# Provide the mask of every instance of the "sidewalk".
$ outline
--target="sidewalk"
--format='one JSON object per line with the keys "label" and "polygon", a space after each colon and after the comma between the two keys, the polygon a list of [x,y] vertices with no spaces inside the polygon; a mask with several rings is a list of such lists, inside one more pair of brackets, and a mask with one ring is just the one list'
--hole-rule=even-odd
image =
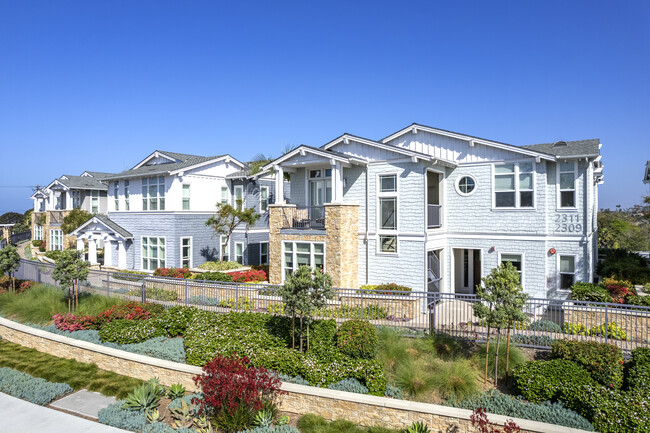
{"label": "sidewalk", "polygon": [[1,425],[0,430],[4,433],[123,433],[127,431],[91,421],[46,407],[37,405],[0,392],[0,419]]}

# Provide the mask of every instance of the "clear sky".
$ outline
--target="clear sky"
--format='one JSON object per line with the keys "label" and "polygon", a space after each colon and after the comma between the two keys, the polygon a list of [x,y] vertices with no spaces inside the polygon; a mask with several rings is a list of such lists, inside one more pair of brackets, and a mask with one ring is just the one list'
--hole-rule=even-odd
{"label": "clear sky", "polygon": [[345,132],[378,139],[414,122],[518,145],[591,138],[601,138],[606,181],[600,190],[601,207],[632,206],[649,190],[641,182],[645,161],[650,159],[650,15],[649,1],[387,1],[258,1],[60,1],[0,0],[0,213],[32,207],[30,186],[47,184],[62,174],[80,174],[85,170],[115,172],[129,168],[156,149],[204,155],[228,154],[245,161],[260,153],[278,156],[283,145],[307,144],[317,147]]}

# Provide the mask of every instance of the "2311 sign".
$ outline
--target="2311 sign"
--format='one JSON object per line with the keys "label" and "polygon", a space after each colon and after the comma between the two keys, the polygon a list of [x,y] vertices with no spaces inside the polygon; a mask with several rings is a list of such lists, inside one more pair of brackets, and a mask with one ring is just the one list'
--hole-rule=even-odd
{"label": "2311 sign", "polygon": [[555,232],[581,232],[583,227],[581,223],[579,223],[579,216],[576,212],[571,214],[555,214]]}

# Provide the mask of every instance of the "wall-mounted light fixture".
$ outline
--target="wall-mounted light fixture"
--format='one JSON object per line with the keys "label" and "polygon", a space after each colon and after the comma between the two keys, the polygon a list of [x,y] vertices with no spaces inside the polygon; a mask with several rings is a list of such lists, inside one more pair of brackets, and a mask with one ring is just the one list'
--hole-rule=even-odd
{"label": "wall-mounted light fixture", "polygon": [[549,250],[549,254],[553,255],[556,254],[556,249],[552,248]]}

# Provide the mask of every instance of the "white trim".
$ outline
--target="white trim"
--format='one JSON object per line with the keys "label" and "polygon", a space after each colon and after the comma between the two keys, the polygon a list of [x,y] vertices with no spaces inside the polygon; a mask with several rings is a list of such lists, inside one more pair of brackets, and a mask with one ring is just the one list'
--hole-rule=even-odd
{"label": "white trim", "polygon": [[[158,250],[158,256],[156,259],[158,263],[158,268],[160,268],[160,246],[159,240],[162,239],[164,240],[164,266],[161,267],[170,267],[168,263],[167,258],[168,244],[166,236],[149,236],[142,235],[140,238],[140,259],[139,268],[143,271],[153,272],[155,269],[151,270],[147,269],[143,266],[144,255],[143,254],[143,239],[146,238],[148,239],[155,238],[157,239],[157,243],[156,247]],[[147,254],[147,259],[150,260],[152,259]],[[147,252],[148,254],[148,247]]]}
{"label": "white trim", "polygon": [[180,237],[180,265],[182,269],[183,267],[183,240],[188,239],[190,240],[189,247],[189,261],[188,268],[192,268],[193,266],[193,236],[182,236],[184,237]]}
{"label": "white trim", "polygon": [[[412,157],[426,161],[430,161],[434,158],[427,154],[414,151],[405,148],[389,145],[384,143],[358,137],[348,134],[343,134],[343,135],[320,147],[327,150],[343,142],[347,145],[350,140],[362,144],[388,151]],[[450,160],[446,162],[453,163]]]}
{"label": "white trim", "polygon": [[290,240],[281,240],[281,266],[282,284],[285,280],[286,271],[285,264],[285,243],[292,243],[292,252],[293,270],[297,270],[297,250],[296,245],[297,243],[308,244],[310,245],[310,266],[314,268],[315,259],[314,245],[323,245],[323,272],[327,272],[326,265],[327,255],[326,246],[326,242],[314,241]]}
{"label": "white trim", "polygon": [[178,161],[174,158],[159,151],[154,151],[153,153],[148,156],[135,166],[131,170],[136,169],[141,167],[147,163],[149,161],[154,158],[159,157],[166,159],[175,163]]}
{"label": "white trim", "polygon": [[[268,241],[266,242],[260,242],[259,245],[260,245],[259,250],[259,261],[260,265],[268,265],[269,263],[269,243]],[[266,257],[267,257],[266,261],[262,261],[262,245],[266,245]]]}
{"label": "white trim", "polygon": [[338,155],[322,150],[315,149],[304,145],[302,145],[276,159],[263,167],[262,170],[266,171],[292,158],[298,154],[303,155],[306,153],[310,153],[314,155],[322,157],[329,160],[330,159],[348,164],[352,162],[353,160],[360,163],[366,163],[366,161],[357,158]]}
{"label": "white trim", "polygon": [[[465,197],[470,196],[475,193],[478,188],[479,185],[477,180],[475,176],[471,174],[463,174],[459,176],[458,176],[455,182],[454,183],[456,192],[461,196]],[[474,186],[472,190],[468,192],[462,192],[460,189],[460,180],[465,178],[470,178],[474,182]]]}
{"label": "white trim", "polygon": [[[558,161],[556,164],[556,211],[578,211],[577,201],[578,203],[578,193],[577,195],[578,187],[578,169],[579,161],[571,161],[566,160],[562,161]],[[569,173],[569,171],[561,172],[561,164],[566,162],[571,162],[573,165],[574,182],[573,187],[573,198],[574,206],[561,207],[561,193],[562,191],[560,183],[561,173]],[[564,189],[565,192],[571,191],[570,189]]]}
{"label": "white trim", "polygon": [[[243,185],[234,185],[233,203],[233,207],[238,210],[244,210],[245,206],[244,189]],[[238,208],[237,197],[237,190],[241,191],[241,209]]]}
{"label": "white trim", "polygon": [[[424,172],[424,196],[423,200],[424,210],[424,231],[428,233],[439,233],[445,229],[445,225],[446,187],[447,176],[446,171],[433,169],[427,167]],[[440,221],[441,225],[437,228],[428,229],[428,173],[431,172],[437,174],[439,179],[439,183],[438,187],[439,191],[439,198],[441,209]]]}
{"label": "white trim", "polygon": [[570,288],[568,289],[561,289],[561,279],[562,273],[560,269],[561,264],[560,257],[573,257],[573,283],[576,284],[576,275],[578,259],[578,255],[570,253],[566,254],[558,252],[556,252],[556,274],[557,278],[556,283],[556,289],[563,292],[570,292]]}
{"label": "white trim", "polygon": [[[375,191],[376,197],[375,210],[376,208],[375,224],[377,236],[376,251],[376,255],[388,255],[395,256],[399,254],[399,239],[398,237],[399,231],[400,199],[399,201],[400,189],[399,180],[400,176],[398,171],[387,171],[385,172],[377,172],[375,175]],[[381,229],[381,198],[391,199],[395,199],[395,216],[394,214],[395,225],[395,229]],[[381,192],[381,177],[395,176],[395,191],[391,191]],[[382,251],[381,240],[382,235],[384,237],[395,237],[396,244],[394,252],[388,251]]]}
{"label": "white trim", "polygon": [[[61,229],[49,229],[49,238],[47,242],[47,246],[49,251],[59,251],[63,250],[63,233]],[[58,242],[55,243],[53,240],[55,237]],[[56,246],[58,248],[52,248]]]}
{"label": "white trim", "polygon": [[98,224],[104,227],[104,232],[109,233],[118,240],[125,240],[134,238],[127,238],[122,235],[118,233],[94,215],[93,217],[73,231],[67,236],[79,236],[79,233],[83,231],[89,225],[93,223]]}
{"label": "white trim", "polygon": [[[492,198],[492,210],[495,211],[511,210],[520,211],[537,211],[537,202],[538,190],[536,182],[537,182],[537,163],[534,161],[512,161],[514,162],[495,163],[491,164],[491,176],[492,186],[491,190]],[[496,187],[496,167],[500,165],[513,165],[514,187],[513,191],[515,202],[515,206],[505,207],[496,207],[496,196],[497,192]],[[532,185],[533,201],[532,206],[522,207],[521,204],[521,192],[528,192],[528,189],[522,191],[520,188],[520,164],[532,164]],[[508,191],[498,191],[501,192],[510,192]]]}
{"label": "white trim", "polygon": [[227,163],[233,163],[241,168],[245,168],[245,165],[229,155],[226,155],[221,157],[205,161],[200,163],[169,172],[170,175],[174,175],[205,166],[217,162],[224,161]]}
{"label": "white trim", "polygon": [[[269,186],[260,186],[260,213],[266,213],[268,212],[269,198]],[[266,210],[262,210],[262,205],[264,201],[262,198],[262,191],[266,189]]]}
{"label": "white trim", "polygon": [[521,256],[521,268],[520,281],[521,287],[525,289],[525,283],[524,285],[525,279],[525,253],[523,252],[514,252],[502,251],[504,252],[499,251],[498,254],[498,259],[497,266],[500,266],[502,262],[502,255],[517,255]]}
{"label": "white trim", "polygon": [[234,242],[234,261],[239,262],[237,259],[237,247],[240,246],[241,246],[241,262],[240,264],[244,265],[244,250],[245,252],[244,243],[242,242]]}

